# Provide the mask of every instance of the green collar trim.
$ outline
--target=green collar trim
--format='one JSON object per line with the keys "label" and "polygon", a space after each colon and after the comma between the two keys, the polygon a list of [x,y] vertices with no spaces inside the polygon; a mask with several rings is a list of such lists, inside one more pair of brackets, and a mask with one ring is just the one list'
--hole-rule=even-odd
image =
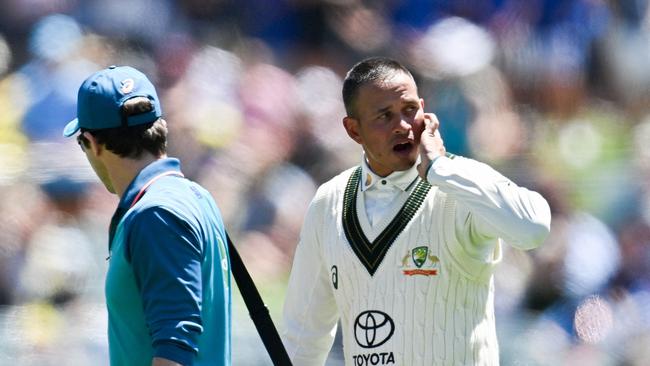
{"label": "green collar trim", "polygon": [[357,197],[361,175],[361,167],[358,167],[349,178],[344,195],[342,219],[343,228],[347,239],[352,249],[372,277],[375,273],[393,242],[411,220],[422,204],[428,193],[432,186],[427,182],[418,178],[419,182],[407,200],[394,218],[375,240],[371,243],[364,234],[358,219],[356,204]]}

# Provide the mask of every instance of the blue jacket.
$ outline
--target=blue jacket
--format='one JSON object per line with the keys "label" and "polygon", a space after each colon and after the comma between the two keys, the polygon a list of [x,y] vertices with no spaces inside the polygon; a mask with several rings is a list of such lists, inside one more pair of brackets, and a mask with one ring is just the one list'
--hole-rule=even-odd
{"label": "blue jacket", "polygon": [[109,321],[109,348],[111,365],[151,365],[152,357],[163,357],[185,365],[230,365],[231,309],[230,265],[228,259],[225,230],[221,215],[214,201],[208,192],[197,184],[180,176],[180,162],[176,159],[168,158],[159,160],[145,167],[133,180],[122,197],[111,222],[109,245],[109,265],[105,287]]}

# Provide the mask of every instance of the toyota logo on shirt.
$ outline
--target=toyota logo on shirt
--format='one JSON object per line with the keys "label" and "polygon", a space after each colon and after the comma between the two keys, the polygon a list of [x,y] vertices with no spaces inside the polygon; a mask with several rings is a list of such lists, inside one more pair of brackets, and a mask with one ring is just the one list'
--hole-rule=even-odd
{"label": "toyota logo on shirt", "polygon": [[391,338],[394,332],[394,322],[386,313],[375,310],[367,310],[359,314],[355,320],[354,325],[354,334],[356,342],[360,347],[367,348],[373,348],[381,346]]}

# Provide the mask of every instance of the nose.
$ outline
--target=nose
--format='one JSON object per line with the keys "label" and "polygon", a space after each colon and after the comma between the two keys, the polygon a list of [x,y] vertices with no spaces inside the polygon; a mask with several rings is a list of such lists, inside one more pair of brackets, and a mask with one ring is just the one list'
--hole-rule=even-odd
{"label": "nose", "polygon": [[412,125],[409,119],[405,118],[404,116],[400,116],[400,118],[393,131],[396,134],[402,134],[407,133],[412,130]]}

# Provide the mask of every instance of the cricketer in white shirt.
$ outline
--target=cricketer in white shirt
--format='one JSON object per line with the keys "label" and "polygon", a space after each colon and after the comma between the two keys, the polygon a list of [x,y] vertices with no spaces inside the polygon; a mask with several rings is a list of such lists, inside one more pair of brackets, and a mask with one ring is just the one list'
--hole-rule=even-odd
{"label": "cricketer in white shirt", "polygon": [[[307,212],[294,258],[284,308],[283,339],[294,366],[324,365],[333,342],[339,319],[342,329],[345,365],[371,365],[499,365],[499,357],[493,306],[493,268],[500,261],[502,240],[517,248],[527,250],[539,246],[548,235],[550,224],[550,209],[544,198],[537,193],[518,186],[487,165],[471,159],[445,154],[434,115],[426,114],[427,128],[421,126],[420,112],[404,106],[417,99],[412,77],[404,73],[374,86],[387,97],[380,100],[379,107],[386,99],[402,117],[386,129],[388,138],[396,132],[408,137],[408,144],[418,146],[421,138],[413,139],[414,132],[422,135],[424,169],[419,174],[414,156],[408,169],[395,169],[384,177],[374,173],[368,151],[378,156],[391,150],[381,150],[367,131],[363,141],[365,154],[360,166],[343,172],[319,188]],[[383,157],[381,163],[391,161]]]}

